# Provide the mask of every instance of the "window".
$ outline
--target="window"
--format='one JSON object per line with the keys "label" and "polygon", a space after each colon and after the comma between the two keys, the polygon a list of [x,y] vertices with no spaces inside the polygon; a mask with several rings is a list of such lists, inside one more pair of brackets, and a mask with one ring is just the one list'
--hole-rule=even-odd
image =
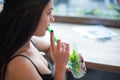
{"label": "window", "polygon": [[[99,24],[108,26],[113,27],[120,27],[120,0],[54,0],[54,15],[57,23],[58,22],[65,22],[69,23],[86,24]],[[0,11],[2,10],[3,4],[2,6],[3,0],[0,0]]]}
{"label": "window", "polygon": [[56,21],[65,22],[76,23],[91,24],[101,24],[109,26],[114,26],[119,27],[120,25],[120,0],[54,0],[54,13],[56,20]]}
{"label": "window", "polygon": [[2,10],[3,4],[3,0],[0,0],[0,12]]}

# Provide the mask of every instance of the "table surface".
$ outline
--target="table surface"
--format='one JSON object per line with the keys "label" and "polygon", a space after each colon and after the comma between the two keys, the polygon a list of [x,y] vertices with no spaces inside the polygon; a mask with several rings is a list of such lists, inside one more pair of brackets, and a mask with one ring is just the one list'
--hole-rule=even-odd
{"label": "table surface", "polygon": [[[55,35],[57,38],[58,39],[60,39],[65,42],[74,42],[76,45],[78,50],[82,55],[83,56],[86,63],[87,68],[89,68],[99,70],[107,71],[111,72],[120,73],[120,29],[116,28],[108,28],[110,29],[116,32],[117,32],[118,36],[114,37],[112,37],[112,39],[108,41],[104,42],[96,41],[98,40],[89,39],[85,37],[80,35],[82,33],[79,33],[74,30],[73,31],[73,27],[78,27],[79,30],[80,25],[76,24],[59,23],[53,23],[52,22],[51,27],[54,31]],[[43,37],[47,40],[48,40],[50,35],[49,34],[47,31],[46,36]]]}

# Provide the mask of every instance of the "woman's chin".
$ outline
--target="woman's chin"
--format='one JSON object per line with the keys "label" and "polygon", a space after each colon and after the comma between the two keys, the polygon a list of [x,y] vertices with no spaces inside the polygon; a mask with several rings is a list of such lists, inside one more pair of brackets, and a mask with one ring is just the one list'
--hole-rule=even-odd
{"label": "woman's chin", "polygon": [[46,33],[42,33],[44,34],[36,34],[33,36],[42,36],[40,37],[45,36]]}

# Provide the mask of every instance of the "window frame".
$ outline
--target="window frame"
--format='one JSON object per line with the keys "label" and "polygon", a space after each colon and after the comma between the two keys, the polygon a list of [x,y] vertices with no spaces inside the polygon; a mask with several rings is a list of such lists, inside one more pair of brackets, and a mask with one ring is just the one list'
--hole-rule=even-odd
{"label": "window frame", "polygon": [[83,17],[79,17],[75,16],[77,17],[73,16],[64,16],[54,15],[55,19],[55,22],[68,23],[80,24],[93,25],[103,25],[109,27],[120,28],[120,20],[116,19],[118,20],[114,19],[110,19],[100,18],[95,18]]}

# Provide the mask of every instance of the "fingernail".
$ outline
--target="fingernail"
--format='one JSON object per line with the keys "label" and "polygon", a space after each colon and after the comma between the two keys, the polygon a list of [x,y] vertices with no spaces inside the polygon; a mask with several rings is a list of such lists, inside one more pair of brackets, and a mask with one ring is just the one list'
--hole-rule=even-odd
{"label": "fingernail", "polygon": [[53,30],[50,31],[53,32]]}

